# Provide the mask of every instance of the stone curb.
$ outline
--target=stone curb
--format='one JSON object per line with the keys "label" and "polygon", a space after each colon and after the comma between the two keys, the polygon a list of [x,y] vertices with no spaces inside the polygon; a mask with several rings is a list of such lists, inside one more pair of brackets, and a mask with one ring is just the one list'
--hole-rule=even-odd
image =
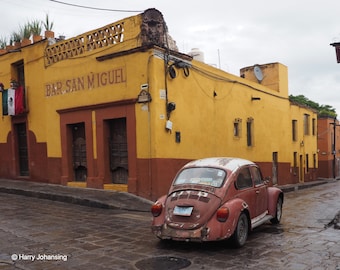
{"label": "stone curb", "polygon": [[131,211],[145,212],[149,212],[153,202],[130,193],[92,189],[88,188],[85,189],[61,186],[57,185],[45,184],[29,182],[30,186],[24,186],[25,183],[14,180],[16,182],[10,186],[12,180],[0,180],[0,193],[4,193],[27,196],[42,199],[46,199],[60,202],[76,204],[85,206],[109,209],[115,209]]}
{"label": "stone curb", "polygon": [[124,209],[119,207],[91,199],[86,199],[69,195],[54,194],[52,193],[39,191],[25,190],[12,188],[8,188],[0,187],[0,192],[5,193],[11,194],[20,195],[37,198],[41,199],[45,199],[62,202],[82,205],[84,206],[97,207],[99,208]]}
{"label": "stone curb", "polygon": [[304,189],[329,183],[334,181],[336,180],[321,180],[317,181],[298,184],[287,185],[281,186],[276,186],[281,189],[284,193],[291,192]]}

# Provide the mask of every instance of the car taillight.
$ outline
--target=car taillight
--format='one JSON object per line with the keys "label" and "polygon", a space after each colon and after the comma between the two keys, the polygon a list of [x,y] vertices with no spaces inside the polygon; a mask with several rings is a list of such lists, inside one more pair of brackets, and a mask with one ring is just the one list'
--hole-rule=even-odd
{"label": "car taillight", "polygon": [[161,214],[163,207],[161,203],[156,202],[156,203],[152,205],[151,210],[151,212],[154,217],[158,217]]}
{"label": "car taillight", "polygon": [[219,208],[216,213],[216,217],[219,222],[224,222],[228,219],[229,215],[229,209],[225,207],[221,207],[223,208]]}

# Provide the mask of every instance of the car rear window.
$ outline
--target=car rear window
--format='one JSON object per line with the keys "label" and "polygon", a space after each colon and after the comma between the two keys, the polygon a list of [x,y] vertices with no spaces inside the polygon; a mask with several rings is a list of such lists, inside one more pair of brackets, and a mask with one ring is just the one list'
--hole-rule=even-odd
{"label": "car rear window", "polygon": [[174,185],[191,184],[198,185],[203,185],[215,187],[221,187],[226,176],[226,172],[224,170],[215,168],[199,167],[197,168],[191,168],[185,169],[179,173],[177,177],[174,182]]}

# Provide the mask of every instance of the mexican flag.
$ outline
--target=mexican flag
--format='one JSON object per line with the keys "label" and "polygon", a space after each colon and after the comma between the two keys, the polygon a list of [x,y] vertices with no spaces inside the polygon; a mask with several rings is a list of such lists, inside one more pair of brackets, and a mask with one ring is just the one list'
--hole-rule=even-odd
{"label": "mexican flag", "polygon": [[8,90],[4,90],[2,93],[2,103],[3,115],[17,115],[23,113],[25,108],[24,103],[24,90],[22,86],[20,86],[15,89],[13,88],[9,88]]}

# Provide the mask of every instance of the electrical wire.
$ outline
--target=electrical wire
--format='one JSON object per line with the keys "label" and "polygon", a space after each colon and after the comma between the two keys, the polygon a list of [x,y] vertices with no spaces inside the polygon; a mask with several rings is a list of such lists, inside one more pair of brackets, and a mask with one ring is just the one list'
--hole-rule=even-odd
{"label": "electrical wire", "polygon": [[139,13],[144,11],[136,10],[119,10],[113,9],[99,8],[86,6],[74,4],[64,2],[55,0],[51,0],[49,1],[54,2],[60,4],[76,7],[81,8],[96,10],[104,11],[117,12],[130,12],[134,13],[138,12]]}
{"label": "electrical wire", "polygon": [[196,67],[192,65],[191,68],[193,70],[199,73],[204,76],[220,81],[239,84],[250,88],[256,91],[272,96],[282,99],[287,100],[289,100],[289,98],[284,97],[271,93],[268,92],[253,86],[247,84],[237,80],[233,80],[226,78],[222,76],[217,75],[211,72],[204,70],[201,68]]}

